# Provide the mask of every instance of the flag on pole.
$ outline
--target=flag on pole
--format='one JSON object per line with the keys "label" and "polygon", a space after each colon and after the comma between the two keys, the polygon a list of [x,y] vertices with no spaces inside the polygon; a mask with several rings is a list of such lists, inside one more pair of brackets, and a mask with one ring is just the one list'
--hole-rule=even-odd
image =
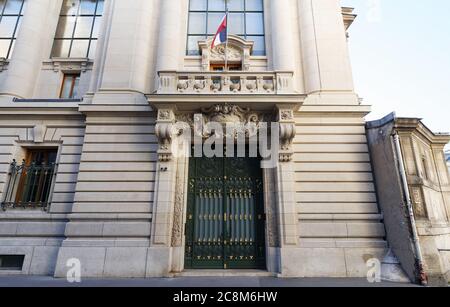
{"label": "flag on pole", "polygon": [[223,18],[218,29],[216,34],[212,42],[211,49],[212,49],[218,45],[226,43],[228,39],[228,30],[227,26],[228,20],[228,14],[226,14]]}

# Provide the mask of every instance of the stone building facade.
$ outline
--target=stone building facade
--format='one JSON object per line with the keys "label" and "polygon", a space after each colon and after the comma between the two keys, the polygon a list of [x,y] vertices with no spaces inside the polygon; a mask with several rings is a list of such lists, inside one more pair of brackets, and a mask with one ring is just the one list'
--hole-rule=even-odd
{"label": "stone building facade", "polygon": [[[167,276],[198,268],[257,268],[284,277],[362,277],[367,275],[366,261],[373,258],[383,259],[389,246],[377,198],[364,118],[371,108],[362,104],[354,91],[346,33],[355,16],[349,8],[341,8],[339,0],[228,0],[230,35],[226,62],[223,45],[210,51],[211,37],[225,11],[225,0],[1,0],[2,17],[18,24],[1,35],[0,74],[0,188],[3,209],[0,213],[0,254],[14,271],[3,268],[0,272],[65,276],[73,259],[79,259],[84,277],[138,277]],[[242,170],[244,178],[258,184],[257,191],[243,192],[245,183],[234,182],[241,196],[230,196],[221,188],[230,184],[230,178],[207,175],[195,177],[194,165],[203,165],[213,160],[194,160],[176,153],[190,150],[192,144],[182,142],[175,128],[178,122],[192,122],[196,115],[206,121],[216,118],[245,122],[268,117],[280,126],[280,149],[277,167],[260,170],[256,177],[245,171],[251,162],[244,162],[242,168],[224,167],[219,172]],[[235,220],[257,230],[258,255],[239,253],[239,247],[253,249],[253,239],[243,238],[231,243],[223,232],[209,243],[188,236],[189,228],[207,220],[208,225]],[[202,208],[197,198],[202,200],[245,199],[261,214],[223,214],[224,206],[210,214],[199,214]],[[200,182],[209,182],[215,178],[221,187],[207,195],[197,189]],[[257,219],[263,221],[261,229],[254,225]],[[226,165],[231,161],[225,159],[216,163]]]}

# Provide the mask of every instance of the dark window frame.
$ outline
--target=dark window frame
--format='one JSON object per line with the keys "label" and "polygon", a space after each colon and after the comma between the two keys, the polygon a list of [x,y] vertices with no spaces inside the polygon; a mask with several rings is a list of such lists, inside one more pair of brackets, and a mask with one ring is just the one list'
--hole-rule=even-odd
{"label": "dark window frame", "polygon": [[2,41],[9,41],[9,46],[6,55],[4,55],[0,54],[0,58],[4,57],[6,59],[10,59],[12,54],[19,30],[21,22],[23,18],[24,14],[25,0],[19,0],[17,1],[21,1],[20,11],[16,14],[7,14],[5,13],[5,9],[7,5],[7,2],[12,0],[5,0],[4,5],[1,9],[0,12],[0,28],[3,17],[16,17],[14,28],[14,30],[12,34],[12,36],[6,37],[0,37],[1,42]]}
{"label": "dark window frame", "polygon": [[[189,49],[189,38],[192,37],[207,39],[215,35],[207,34],[211,31],[208,27],[208,19],[210,13],[223,13],[225,16],[226,10],[209,10],[209,1],[206,1],[206,10],[195,10],[191,9],[191,0],[189,2],[188,22],[187,27],[186,50],[186,55],[193,56],[200,55],[200,50],[193,51]],[[252,13],[261,13],[263,18],[262,31],[263,34],[253,34],[245,33],[235,34],[245,39],[249,37],[259,37],[263,38],[264,42],[264,49],[261,54],[255,53],[251,55],[261,56],[265,56],[267,53],[265,23],[265,19],[264,0],[262,0],[262,10],[247,10],[247,2],[248,1],[244,0],[244,10],[237,10],[229,11],[229,14],[243,14],[244,18],[244,32],[247,32],[247,14]],[[192,13],[201,13],[206,14],[205,32],[201,34],[190,34],[190,30],[189,28],[191,16]],[[227,0],[224,4],[228,6]]]}

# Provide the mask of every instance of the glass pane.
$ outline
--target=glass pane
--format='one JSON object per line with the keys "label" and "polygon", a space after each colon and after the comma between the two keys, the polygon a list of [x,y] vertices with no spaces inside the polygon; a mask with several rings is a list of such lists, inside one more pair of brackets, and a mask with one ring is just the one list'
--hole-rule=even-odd
{"label": "glass pane", "polygon": [[79,97],[78,93],[79,89],[79,86],[80,76],[76,76],[75,78],[72,94],[70,98],[77,98]]}
{"label": "glass pane", "polygon": [[104,0],[99,0],[97,6],[96,16],[97,15],[102,15],[104,10]]}
{"label": "glass pane", "polygon": [[206,32],[206,13],[190,13],[189,18],[189,34],[205,34]]}
{"label": "glass pane", "polygon": [[94,20],[94,25],[92,34],[92,38],[98,38],[99,33],[100,31],[101,19],[100,17],[96,17]]}
{"label": "glass pane", "polygon": [[6,0],[0,0],[0,15],[3,10],[4,5]]}
{"label": "glass pane", "polygon": [[245,26],[244,14],[242,13],[230,13],[229,16],[229,30],[231,34],[243,35],[245,32],[244,28]]}
{"label": "glass pane", "polygon": [[225,11],[225,0],[208,0],[208,10],[211,11]]}
{"label": "glass pane", "polygon": [[246,28],[247,26],[246,33],[249,34],[264,34],[264,20],[263,13],[247,13],[246,16]]}
{"label": "glass pane", "polygon": [[59,23],[57,29],[55,37],[58,38],[70,38],[72,37],[76,19],[76,17],[60,17]]}
{"label": "glass pane", "polygon": [[261,56],[266,54],[265,44],[265,40],[264,36],[249,36],[248,35],[247,40],[252,41],[254,41],[253,55],[257,56]]}
{"label": "glass pane", "polygon": [[208,34],[214,35],[217,31],[224,16],[224,14],[222,13],[209,13],[208,16]]}
{"label": "glass pane", "polygon": [[199,55],[199,51],[198,42],[202,40],[204,40],[207,38],[204,36],[189,36],[188,39],[188,45],[187,47],[188,51],[188,55]]}
{"label": "glass pane", "polygon": [[71,98],[71,91],[72,85],[73,79],[72,81],[72,76],[65,76],[64,79],[62,87],[61,94],[60,98],[66,99]]}
{"label": "glass pane", "polygon": [[76,22],[76,26],[74,36],[76,38],[90,38],[91,32],[92,31],[93,17],[78,17],[77,21]]}
{"label": "glass pane", "polygon": [[22,22],[23,17],[19,16],[18,23],[14,34],[14,38],[17,38],[17,36],[19,32]]}
{"label": "glass pane", "polygon": [[229,0],[228,3],[228,10],[231,11],[244,11],[244,0]]}
{"label": "glass pane", "polygon": [[249,11],[263,11],[263,0],[246,0],[246,10]]}
{"label": "glass pane", "polygon": [[71,51],[69,56],[72,57],[86,58],[88,56],[88,52],[89,40],[73,40],[72,45]]}
{"label": "glass pane", "polygon": [[3,16],[0,22],[0,38],[12,38],[14,34],[14,32],[18,18],[14,16]]}
{"label": "glass pane", "polygon": [[11,40],[7,39],[0,39],[0,58],[7,58],[8,56],[8,51],[10,46]]}
{"label": "glass pane", "polygon": [[4,11],[4,15],[16,15],[20,14],[23,0],[8,0],[6,3],[6,5]]}
{"label": "glass pane", "polygon": [[64,0],[61,12],[61,15],[65,15],[76,16],[78,12],[79,4],[80,6],[80,1],[78,0]]}
{"label": "glass pane", "polygon": [[207,9],[207,0],[190,0],[190,10],[193,11],[206,11]]}
{"label": "glass pane", "polygon": [[52,57],[60,57],[67,58],[69,55],[70,46],[71,42],[70,40],[55,40],[52,51]]}
{"label": "glass pane", "polygon": [[97,40],[91,40],[90,46],[89,49],[89,53],[88,58],[91,59],[95,59],[95,56],[97,44]]}
{"label": "glass pane", "polygon": [[96,6],[96,0],[81,0],[80,10],[80,14],[83,15],[93,15],[95,14]]}

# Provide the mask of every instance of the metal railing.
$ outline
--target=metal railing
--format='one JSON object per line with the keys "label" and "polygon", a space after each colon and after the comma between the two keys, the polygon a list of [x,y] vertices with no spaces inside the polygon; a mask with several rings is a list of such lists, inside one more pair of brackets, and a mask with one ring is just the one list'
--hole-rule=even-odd
{"label": "metal railing", "polygon": [[20,165],[14,159],[10,166],[10,172],[8,178],[4,195],[5,195],[4,200],[1,204],[2,210],[18,208],[26,209],[31,208],[39,208],[45,210],[47,210],[50,204],[49,202],[53,180],[56,174],[56,169],[57,165],[55,163],[45,164],[33,162],[27,165],[24,160]]}

